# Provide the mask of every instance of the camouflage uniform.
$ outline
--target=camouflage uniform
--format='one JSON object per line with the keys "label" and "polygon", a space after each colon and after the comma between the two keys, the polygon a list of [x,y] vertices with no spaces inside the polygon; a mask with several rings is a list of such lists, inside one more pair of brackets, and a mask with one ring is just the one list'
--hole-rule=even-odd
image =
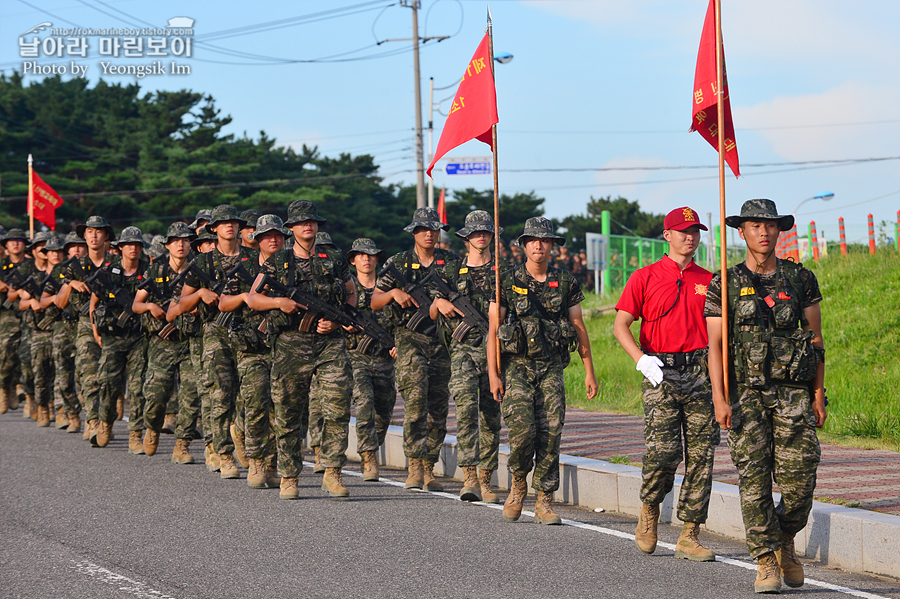
{"label": "camouflage uniform", "polygon": [[[54,360],[55,379],[54,384],[54,403],[56,408],[63,406],[67,415],[78,415],[81,411],[81,403],[76,392],[75,381],[75,340],[77,328],[77,316],[71,303],[65,309],[60,312],[52,325],[52,345]],[[57,295],[65,281],[64,270],[61,263],[52,270],[52,277],[44,291],[50,295]],[[48,310],[55,308],[51,306]]]}
{"label": "camouflage uniform", "polygon": [[508,466],[514,476],[524,478],[534,469],[532,487],[537,490],[552,494],[559,486],[559,453],[566,406],[563,372],[570,360],[569,353],[577,340],[575,330],[568,319],[568,309],[584,300],[580,287],[570,273],[549,266],[545,282],[536,281],[526,270],[524,265],[502,273],[500,305],[508,308],[507,318],[497,332],[502,357],[501,372],[505,387],[501,409],[508,431],[510,447]]}
{"label": "camouflage uniform", "polygon": [[[4,293],[0,305],[0,387],[9,390],[11,394],[15,393],[15,389],[21,370],[18,349],[22,333],[21,316],[13,302],[9,301]],[[19,263],[13,263],[8,256],[0,260],[0,277],[5,278],[11,270],[17,268]],[[8,236],[4,238],[4,242],[10,238]],[[14,229],[10,232],[20,231]]]}
{"label": "camouflage uniform", "polygon": [[[69,303],[78,320],[75,326],[75,353],[74,368],[76,385],[81,395],[81,402],[87,421],[98,419],[100,391],[100,381],[98,377],[101,349],[94,338],[90,317],[87,311],[90,301],[90,293],[80,293],[73,289],[70,295]],[[97,268],[89,256],[85,256],[69,265],[65,273],[66,280],[86,281]],[[101,267],[110,265],[116,256],[106,255],[101,263]]]}
{"label": "camouflage uniform", "polygon": [[[25,393],[34,396],[34,376],[32,355],[31,351],[33,336],[35,328],[35,316],[33,311],[29,309],[20,312],[20,340],[18,348],[18,358],[21,370],[21,383],[25,389]],[[27,278],[37,271],[33,259],[27,258],[17,266],[22,278]]]}
{"label": "camouflage uniform", "polygon": [[[812,504],[820,453],[810,389],[820,359],[824,359],[824,351],[809,345],[810,332],[801,332],[798,326],[807,324],[801,311],[823,300],[815,275],[805,267],[778,259],[775,272],[759,276],[756,283],[743,263],[729,269],[730,375],[730,402],[732,410],[732,426],[728,439],[732,459],[738,469],[742,511],[750,556],[755,558],[781,548],[781,533],[792,536],[805,527]],[[709,285],[705,316],[721,317],[721,278],[717,272]],[[782,495],[780,505],[774,506],[772,494],[773,479],[777,482]],[[761,298],[774,297],[772,311],[766,311]]]}
{"label": "camouflage uniform", "polygon": [[[448,351],[436,336],[436,328],[430,320],[424,322],[420,328],[423,332],[410,330],[406,325],[417,310],[414,306],[405,310],[393,303],[385,308],[392,316],[397,353],[395,366],[397,384],[404,403],[404,452],[407,457],[423,459],[428,463],[437,463],[446,433],[446,422],[449,410],[450,357]],[[435,249],[433,263],[426,267],[420,263],[417,254],[412,250],[399,253],[389,259],[408,282],[415,285],[434,270],[446,281],[450,280],[450,274],[458,269],[458,255],[446,250]],[[376,286],[381,292],[403,287],[389,272],[380,277]],[[437,292],[429,288],[432,298],[440,296]]]}

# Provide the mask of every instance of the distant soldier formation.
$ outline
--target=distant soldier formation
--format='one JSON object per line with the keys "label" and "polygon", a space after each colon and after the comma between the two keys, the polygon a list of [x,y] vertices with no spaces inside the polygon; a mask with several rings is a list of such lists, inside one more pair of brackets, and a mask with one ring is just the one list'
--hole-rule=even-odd
{"label": "distant soldier formation", "polygon": [[[96,448],[107,447],[128,405],[128,453],[153,457],[163,434],[174,434],[173,464],[194,464],[191,446],[201,440],[205,467],[224,479],[244,479],[252,489],[278,488],[281,500],[297,500],[307,442],[327,496],[349,497],[343,478],[353,408],[363,481],[380,480],[376,452],[385,441],[399,391],[404,403],[403,448],[408,461],[407,489],[444,490],[434,472],[446,434],[451,397],[457,420],[457,462],[465,475],[460,500],[500,503],[495,485],[502,420],[509,431],[511,485],[501,515],[510,522],[521,518],[529,478],[536,493],[535,522],[561,525],[553,506],[566,406],[564,371],[576,351],[585,370],[584,387],[589,399],[599,391],[581,305],[589,275],[583,255],[570,255],[549,219],[529,218],[520,237],[494,257],[495,224],[488,212],[473,210],[455,233],[467,246],[463,257],[449,250],[440,238],[447,227],[432,208],[418,208],[402,234],[410,234],[410,249],[389,257],[371,239],[357,238],[345,254],[322,228],[327,222],[313,202],[298,199],[287,208],[287,218],[223,205],[199,212],[192,223],[174,222],[163,236],[149,237],[132,225],[116,233],[104,217],[93,215],[66,236],[41,231],[30,238],[22,229],[3,230],[0,278],[0,414],[23,407],[23,417],[76,434]],[[670,254],[632,276],[617,307],[615,335],[643,375],[647,451],[636,544],[644,554],[655,551],[660,502],[672,490],[676,468],[684,458],[687,469],[677,512],[684,525],[675,556],[700,562],[716,558],[697,538],[709,504],[713,454],[721,428],[730,429],[731,454],[740,473],[742,505],[751,556],[759,560],[756,592],[779,592],[782,580],[791,587],[803,585],[803,570],[793,551],[793,536],[807,524],[819,453],[815,427],[825,423],[824,373],[818,285],[811,271],[773,256],[777,235],[791,225],[769,200],[752,200],[729,222],[748,243],[748,261],[730,269],[728,283],[729,355],[721,353],[721,281],[692,262],[703,226],[689,207],[673,211],[664,221]],[[721,364],[727,358],[731,367],[730,397],[726,398]],[[782,504],[772,505],[773,476],[782,490]],[[642,320],[638,343],[629,326]]]}

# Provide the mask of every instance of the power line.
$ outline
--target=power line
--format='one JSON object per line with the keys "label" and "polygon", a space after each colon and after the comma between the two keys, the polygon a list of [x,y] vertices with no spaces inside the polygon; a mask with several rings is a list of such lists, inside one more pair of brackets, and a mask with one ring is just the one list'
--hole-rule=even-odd
{"label": "power line", "polygon": [[[504,130],[504,133],[531,134],[574,135],[626,134],[679,134],[688,133],[688,129],[645,130],[521,130]],[[755,127],[736,127],[736,131],[781,130],[832,127],[856,126],[900,123],[899,119],[872,121],[817,124]]]}
{"label": "power line", "polygon": [[[670,166],[646,166],[624,167],[587,167],[583,168],[571,167],[527,168],[519,169],[504,169],[505,172],[597,172],[679,170],[706,169],[719,168],[715,165],[672,165]],[[875,157],[852,159],[842,159],[799,161],[772,163],[757,163],[741,164],[741,167],[755,167],[786,166],[816,164],[834,165],[899,160],[900,156],[891,156],[889,157]]]}

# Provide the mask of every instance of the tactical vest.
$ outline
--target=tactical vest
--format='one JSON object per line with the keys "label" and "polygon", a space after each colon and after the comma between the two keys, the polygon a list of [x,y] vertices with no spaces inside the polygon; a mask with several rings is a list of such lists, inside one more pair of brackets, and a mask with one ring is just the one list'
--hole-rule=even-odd
{"label": "tactical vest", "polygon": [[562,355],[567,362],[569,353],[576,350],[578,345],[577,332],[569,320],[567,302],[573,279],[571,273],[550,266],[540,294],[540,301],[535,301],[535,295],[528,289],[528,275],[524,265],[505,272],[501,278],[501,285],[507,301],[507,316],[504,323],[498,328],[498,338],[501,352],[536,359],[543,359]]}
{"label": "tactical vest", "polygon": [[[487,319],[489,314],[490,299],[494,294],[494,271],[496,267],[496,261],[492,258],[485,266],[470,268],[487,269],[487,285],[477,286],[468,266],[463,261],[455,271],[455,277],[452,272],[449,286],[461,295],[467,296],[478,311]],[[449,318],[440,313],[439,319],[441,326],[442,339],[449,348],[450,336],[462,319],[457,316]],[[483,340],[478,330],[473,327],[462,341],[476,346],[481,344]]]}
{"label": "tactical vest", "polygon": [[[196,265],[213,281],[218,283],[224,279],[228,270],[222,260],[223,256],[216,248],[211,251],[200,255],[196,258]],[[217,308],[206,303],[201,300],[197,306],[201,322],[206,323],[216,320],[220,313]],[[239,245],[239,255],[238,259],[244,261],[245,265],[251,262],[258,257],[258,251]],[[236,283],[229,283],[222,294],[236,294],[237,288]],[[206,284],[201,282],[200,287],[206,287]]]}
{"label": "tactical vest", "polygon": [[[85,281],[92,275],[98,267],[96,267],[90,257],[86,255],[74,263],[69,265],[66,275],[69,280]],[[73,289],[70,295],[69,303],[77,314],[84,318],[88,318],[91,293],[89,292],[84,293],[78,292]],[[112,263],[113,255],[106,255],[103,259],[100,267]]]}
{"label": "tactical vest", "polygon": [[[375,289],[369,289],[363,286],[356,277],[352,277],[352,281],[354,285],[356,293],[356,302],[355,306],[358,310],[372,313],[377,323],[390,333],[392,329],[391,315],[384,310],[372,311],[371,304],[371,299]],[[345,330],[344,334],[346,341],[348,350],[356,350],[360,342],[364,335],[362,332],[350,333]],[[377,355],[386,354],[389,348],[383,348],[378,343],[374,343],[369,346],[376,349],[369,350],[369,353]]]}
{"label": "tactical vest", "polygon": [[[434,260],[428,268],[422,266],[417,255],[414,250],[408,250],[397,254],[390,259],[399,271],[409,283],[415,285],[425,278],[430,271],[435,270],[448,285],[451,278],[448,274],[456,268],[459,261],[459,256],[448,250],[436,248],[434,252]],[[403,328],[418,309],[414,306],[404,309],[392,302],[390,312],[392,323],[398,328]],[[435,290],[430,287],[426,289],[433,299],[439,296]]]}
{"label": "tactical vest", "polygon": [[[346,290],[340,274],[341,254],[336,250],[316,245],[309,259],[309,273],[305,272],[298,264],[293,249],[282,250],[269,258],[275,265],[275,278],[285,286],[298,288],[320,299],[336,306],[341,306],[346,298]],[[296,314],[288,315],[280,311],[270,311],[269,323],[277,329],[296,328],[306,311],[300,309]]]}
{"label": "tactical vest", "polygon": [[[123,328],[117,324],[125,309],[115,303],[115,297],[109,289],[98,289],[98,297],[99,303],[94,312],[94,322],[101,333],[117,334],[122,333],[137,333],[140,329],[140,319],[132,316]],[[121,257],[116,257],[110,262],[103,262],[110,281],[113,287],[127,289],[133,298],[137,290],[137,286],[144,280],[142,269],[144,265],[139,262],[135,274],[131,276],[126,276],[121,265]]]}
{"label": "tactical vest", "polygon": [[732,318],[730,343],[732,368],[737,382],[752,388],[765,388],[772,384],[783,384],[805,387],[815,378],[819,357],[811,342],[815,332],[800,328],[806,322],[803,316],[804,287],[800,275],[800,264],[777,259],[775,297],[762,295],[767,292],[761,288],[759,275],[754,275],[743,263],[730,269],[728,275],[728,297],[729,313]]}
{"label": "tactical vest", "polygon": [[[5,280],[10,271],[17,268],[20,263],[13,263],[8,256],[0,260],[0,279]],[[13,311],[18,318],[18,311],[14,303],[9,301],[4,292],[2,302],[0,302],[0,312]]]}

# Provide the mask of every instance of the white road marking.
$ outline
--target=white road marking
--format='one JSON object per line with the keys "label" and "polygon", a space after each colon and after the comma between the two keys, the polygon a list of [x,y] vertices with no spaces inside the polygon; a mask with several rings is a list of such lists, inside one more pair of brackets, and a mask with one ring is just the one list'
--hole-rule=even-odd
{"label": "white road marking", "polygon": [[87,576],[102,583],[114,586],[119,590],[124,591],[141,599],[175,599],[175,598],[150,588],[145,584],[115,573],[96,564],[86,561],[80,561],[70,560],[73,565],[70,567]]}

